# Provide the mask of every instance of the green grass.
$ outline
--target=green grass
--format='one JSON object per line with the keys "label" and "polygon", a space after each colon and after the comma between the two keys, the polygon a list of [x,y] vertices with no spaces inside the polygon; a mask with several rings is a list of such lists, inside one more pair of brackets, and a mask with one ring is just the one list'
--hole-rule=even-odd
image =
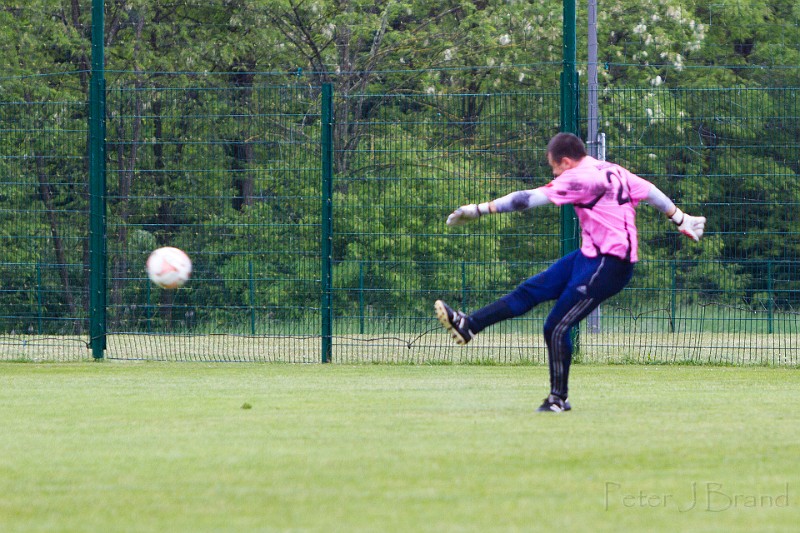
{"label": "green grass", "polygon": [[2,363],[0,367],[0,521],[3,532],[32,531],[482,531],[794,531],[800,521],[800,374],[796,369],[674,366],[574,366],[570,413],[555,415],[533,413],[547,390],[546,366],[319,365],[83,362],[60,364]]}

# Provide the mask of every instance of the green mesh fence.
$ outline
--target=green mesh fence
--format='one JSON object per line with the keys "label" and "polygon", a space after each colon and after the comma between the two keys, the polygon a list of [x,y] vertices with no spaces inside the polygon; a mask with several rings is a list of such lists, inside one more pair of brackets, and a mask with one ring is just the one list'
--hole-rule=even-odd
{"label": "green mesh fence", "polygon": [[[326,312],[332,317],[331,360],[335,362],[545,362],[546,354],[540,333],[549,305],[483,332],[467,347],[454,346],[433,317],[432,302],[438,298],[472,311],[504,294],[560,256],[561,243],[557,207],[489,217],[458,229],[445,226],[446,214],[459,205],[545,184],[551,178],[544,151],[548,138],[558,131],[560,93],[444,94],[339,94],[334,86],[333,144],[321,144],[321,88],[307,85],[273,85],[261,79],[165,76],[155,80],[116,83],[107,92],[107,358],[121,359],[320,362]],[[600,97],[600,129],[607,137],[607,157],[650,179],[690,213],[708,216],[706,239],[698,245],[689,241],[651,207],[639,207],[640,261],[630,287],[602,305],[593,327],[581,324],[578,357],[586,361],[693,362],[800,365],[799,281],[800,230],[793,215],[800,201],[799,89],[656,89],[605,90]],[[86,102],[53,102],[35,98],[0,101],[0,178],[3,182],[0,326],[0,359],[61,359],[87,358],[88,214]],[[143,265],[151,249],[165,244],[185,249],[196,266],[190,284],[176,292],[158,289],[147,280]],[[323,153],[333,156],[332,197],[324,197]],[[331,234],[330,285],[323,274],[322,239]],[[330,227],[322,217],[326,201],[333,211]]]}
{"label": "green mesh fence", "polygon": [[605,353],[610,358],[622,357],[648,361],[681,360],[750,363],[798,364],[800,324],[797,275],[800,232],[794,212],[798,204],[798,173],[800,162],[798,89],[640,90],[607,91],[601,99],[602,129],[608,137],[608,158],[630,167],[659,186],[689,212],[708,216],[707,237],[699,246],[673,233],[653,210],[639,209],[643,260],[629,289],[605,309],[619,316],[607,326],[617,334],[598,342],[590,335],[584,336],[585,353]]}
{"label": "green mesh fence", "polygon": [[[492,198],[514,190],[542,185],[551,179],[543,148],[558,126],[558,94],[496,94],[398,97],[367,122],[347,124],[370,142],[338,153],[336,184],[351,194],[336,205],[337,248],[337,355],[343,360],[545,361],[546,355],[540,333],[549,306],[542,305],[527,316],[494,326],[464,348],[453,346],[431,318],[431,302],[440,297],[468,311],[487,304],[558,257],[560,232],[557,208],[491,217],[454,230],[444,225],[445,215],[458,205]],[[582,325],[579,338],[581,358],[598,361],[630,361],[798,364],[799,337],[797,263],[800,232],[792,213],[798,204],[797,177],[800,159],[796,89],[668,90],[606,90],[600,102],[601,130],[606,134],[607,156],[654,182],[688,212],[708,216],[707,238],[699,245],[684,238],[654,208],[640,207],[641,260],[629,289],[602,305],[592,329]]]}
{"label": "green mesh fence", "polygon": [[[108,127],[108,235],[109,265],[107,358],[247,361],[319,361],[320,324],[320,91],[310,87],[234,85],[226,87],[208,86],[193,78],[184,85],[161,88],[128,87],[110,90],[107,98]],[[180,290],[162,290],[151,284],[142,268],[150,251],[159,246],[175,246],[187,252],[194,263],[192,282]]]}
{"label": "green mesh fence", "polygon": [[[50,359],[85,357],[88,319],[85,268],[87,253],[88,200],[87,193],[87,107],[84,101],[43,101],[30,89],[14,90],[16,84],[6,79],[4,97],[0,97],[0,359],[31,358]],[[27,79],[21,82],[35,88],[37,80]]]}
{"label": "green mesh fence", "polygon": [[335,310],[335,361],[408,361],[545,360],[545,353],[536,347],[545,309],[536,310],[527,317],[498,325],[465,348],[454,347],[433,316],[433,302],[440,297],[468,311],[490,302],[558,256],[560,246],[557,208],[513,217],[490,217],[455,230],[445,225],[446,216],[457,206],[546,183],[549,172],[544,151],[549,138],[559,130],[559,92],[481,95],[421,95],[372,98],[383,102],[366,121],[353,118],[371,97],[355,96],[340,102],[335,167],[335,190],[348,193],[334,204]]}

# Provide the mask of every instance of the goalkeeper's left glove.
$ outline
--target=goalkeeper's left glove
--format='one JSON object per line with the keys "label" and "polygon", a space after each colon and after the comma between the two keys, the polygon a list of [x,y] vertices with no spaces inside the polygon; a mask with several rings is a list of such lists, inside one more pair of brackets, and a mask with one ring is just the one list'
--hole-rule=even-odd
{"label": "goalkeeper's left glove", "polygon": [[697,217],[686,214],[676,207],[676,211],[670,218],[671,221],[678,226],[679,231],[696,242],[703,236],[706,218],[701,216]]}

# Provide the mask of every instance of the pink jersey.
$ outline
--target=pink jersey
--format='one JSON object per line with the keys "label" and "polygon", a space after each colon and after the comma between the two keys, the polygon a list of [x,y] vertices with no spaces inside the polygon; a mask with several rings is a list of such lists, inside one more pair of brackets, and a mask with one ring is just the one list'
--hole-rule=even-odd
{"label": "pink jersey", "polygon": [[650,182],[613,163],[601,161],[587,155],[582,159],[577,167],[566,170],[552,181],[538,190],[545,194],[551,202],[557,205],[573,204],[581,226],[582,241],[581,252],[588,257],[595,257],[602,253],[611,255],[635,263],[638,259],[638,244],[635,217],[635,208],[639,201],[647,197],[652,187]]}

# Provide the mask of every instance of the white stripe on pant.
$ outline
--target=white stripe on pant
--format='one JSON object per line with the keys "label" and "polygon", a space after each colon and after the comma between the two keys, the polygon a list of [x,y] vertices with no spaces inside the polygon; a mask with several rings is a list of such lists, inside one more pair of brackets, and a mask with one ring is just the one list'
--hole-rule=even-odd
{"label": "white stripe on pant", "polygon": [[566,313],[554,328],[550,338],[546,337],[546,341],[549,349],[549,361],[551,381],[551,392],[565,398],[568,393],[568,369],[572,353],[562,354],[562,348],[565,344],[563,340],[564,335],[568,332],[569,328],[577,322],[579,318],[594,302],[595,298],[590,298],[585,300],[581,300]]}

